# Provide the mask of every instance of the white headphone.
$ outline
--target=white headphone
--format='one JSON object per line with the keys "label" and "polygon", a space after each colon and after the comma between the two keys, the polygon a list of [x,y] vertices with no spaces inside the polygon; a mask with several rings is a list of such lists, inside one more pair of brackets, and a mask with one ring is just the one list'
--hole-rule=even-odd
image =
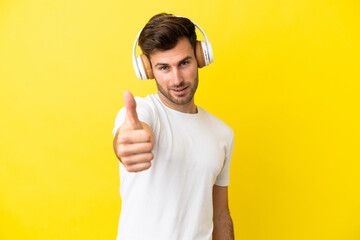
{"label": "white headphone", "polygon": [[[153,79],[154,78],[150,62],[148,58],[143,54],[136,57],[135,53],[137,42],[138,44],[138,39],[143,29],[141,29],[136,38],[135,43],[134,41],[132,60],[134,68],[136,75],[139,80]],[[197,41],[196,46],[195,53],[199,68],[207,66],[214,61],[212,48],[210,42],[205,33],[197,24],[190,20],[201,32],[205,38],[205,42],[203,41]],[[180,16],[173,16],[176,17],[182,17]]]}

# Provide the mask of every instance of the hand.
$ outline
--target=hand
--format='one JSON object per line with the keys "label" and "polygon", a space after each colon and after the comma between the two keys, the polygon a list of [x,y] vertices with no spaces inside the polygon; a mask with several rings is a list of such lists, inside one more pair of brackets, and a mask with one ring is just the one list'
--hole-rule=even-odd
{"label": "hand", "polygon": [[133,96],[130,92],[126,91],[124,94],[124,101],[126,109],[126,115],[124,123],[120,127],[117,132],[114,141],[114,149],[115,153],[124,166],[128,172],[136,172],[145,170],[150,168],[153,155],[152,131],[150,127],[144,123],[139,121],[138,116],[136,110],[136,104],[135,100]]}

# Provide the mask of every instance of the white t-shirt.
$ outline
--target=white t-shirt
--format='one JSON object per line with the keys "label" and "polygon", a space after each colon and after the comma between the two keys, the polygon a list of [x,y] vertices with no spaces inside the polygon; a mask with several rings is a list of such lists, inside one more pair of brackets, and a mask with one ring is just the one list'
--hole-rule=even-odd
{"label": "white t-shirt", "polygon": [[[122,200],[122,205],[119,223],[117,240],[208,240],[212,238],[213,220],[212,190],[214,184],[226,187],[229,183],[230,162],[233,149],[234,135],[232,129],[219,119],[199,107],[197,114],[190,114],[179,112],[169,108],[162,103],[158,95],[154,94],[143,98],[135,97],[139,120],[148,124],[154,132],[154,144],[152,166],[147,170],[135,173],[128,172],[120,162],[120,193]],[[126,109],[122,108],[118,113],[113,131],[114,135],[125,119]]]}

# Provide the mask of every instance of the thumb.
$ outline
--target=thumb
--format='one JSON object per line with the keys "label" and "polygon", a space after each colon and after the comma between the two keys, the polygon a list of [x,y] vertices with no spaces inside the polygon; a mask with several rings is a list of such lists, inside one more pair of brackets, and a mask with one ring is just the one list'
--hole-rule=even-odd
{"label": "thumb", "polygon": [[133,130],[142,129],[142,125],[138,118],[138,116],[136,110],[136,104],[135,100],[133,96],[130,91],[125,91],[123,94],[125,106],[126,108],[126,114],[125,121],[128,126]]}

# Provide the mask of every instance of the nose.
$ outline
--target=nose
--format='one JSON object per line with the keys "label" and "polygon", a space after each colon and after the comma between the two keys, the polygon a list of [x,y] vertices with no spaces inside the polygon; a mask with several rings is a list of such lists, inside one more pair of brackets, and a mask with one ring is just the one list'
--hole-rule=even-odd
{"label": "nose", "polygon": [[174,68],[173,73],[173,84],[176,85],[180,85],[183,81],[183,79],[182,74],[180,70],[176,68]]}

